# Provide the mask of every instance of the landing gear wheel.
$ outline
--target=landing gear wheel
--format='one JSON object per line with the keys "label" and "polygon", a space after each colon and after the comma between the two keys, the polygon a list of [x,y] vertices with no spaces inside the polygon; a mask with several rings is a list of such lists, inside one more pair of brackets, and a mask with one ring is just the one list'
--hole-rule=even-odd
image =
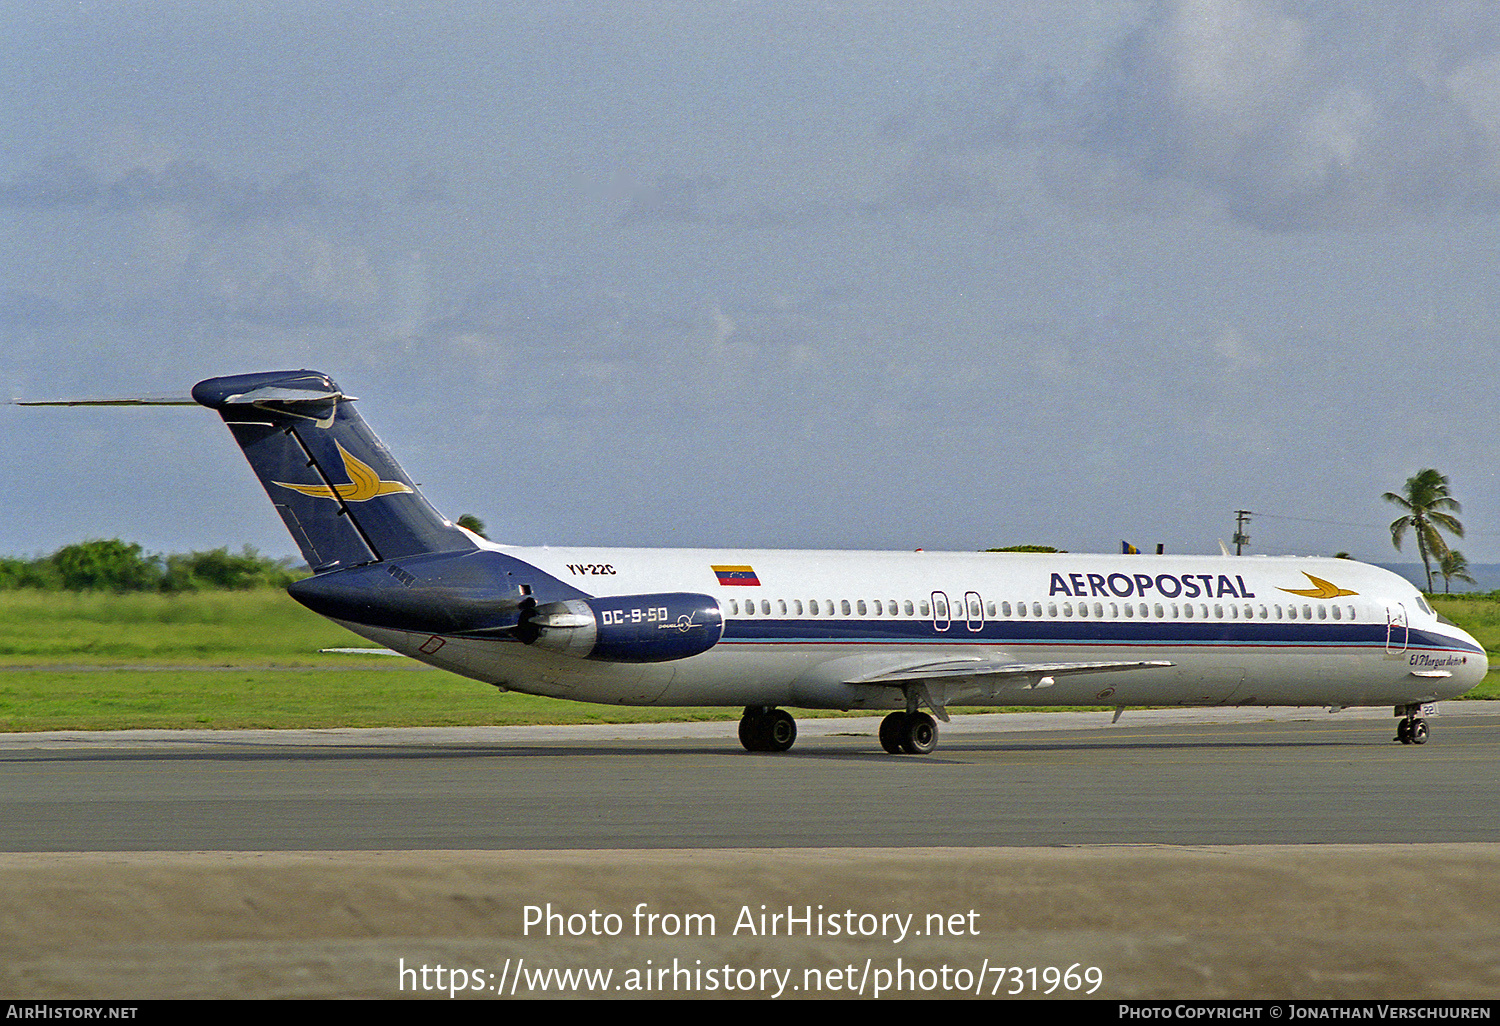
{"label": "landing gear wheel", "polygon": [[778,709],[757,709],[747,708],[740,721],[738,731],[740,742],[746,750],[754,752],[780,752],[788,750],[796,740],[797,732],[795,720],[789,713]]}
{"label": "landing gear wheel", "polygon": [[902,738],[906,731],[906,721],[909,715],[904,712],[892,712],[882,720],[879,730],[879,738],[882,748],[888,753],[894,755],[903,753]]}
{"label": "landing gear wheel", "polygon": [[762,736],[765,742],[763,751],[783,752],[791,748],[796,739],[797,731],[795,720],[790,714],[783,710],[772,710],[765,718]]}
{"label": "landing gear wheel", "polygon": [[937,726],[935,720],[927,713],[917,712],[906,716],[905,729],[900,740],[902,751],[909,754],[929,754],[934,750],[937,740]]}
{"label": "landing gear wheel", "polygon": [[1428,727],[1424,720],[1419,718],[1411,721],[1409,735],[1410,743],[1418,745],[1425,744],[1428,738]]}
{"label": "landing gear wheel", "polygon": [[1395,740],[1403,744],[1412,744],[1412,729],[1413,721],[1409,719],[1402,719],[1398,724]]}
{"label": "landing gear wheel", "polygon": [[762,736],[764,733],[765,717],[758,713],[745,712],[739,723],[738,733],[741,744],[747,751],[756,751],[763,750]]}

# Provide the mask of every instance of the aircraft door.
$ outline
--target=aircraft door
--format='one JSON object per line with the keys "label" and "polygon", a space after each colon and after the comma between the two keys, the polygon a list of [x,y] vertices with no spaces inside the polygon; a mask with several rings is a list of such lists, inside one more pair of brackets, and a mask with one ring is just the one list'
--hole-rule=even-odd
{"label": "aircraft door", "polygon": [[984,622],[983,605],[980,595],[974,591],[967,591],[964,597],[964,602],[966,609],[968,631],[977,632],[983,630]]}
{"label": "aircraft door", "polygon": [[1409,633],[1407,614],[1404,604],[1398,603],[1393,607],[1387,607],[1388,623],[1387,631],[1386,650],[1387,654],[1394,655],[1400,654],[1406,651],[1408,645]]}
{"label": "aircraft door", "polygon": [[951,625],[951,614],[949,610],[948,598],[945,592],[935,590],[931,594],[933,625],[935,630],[940,632],[947,631]]}

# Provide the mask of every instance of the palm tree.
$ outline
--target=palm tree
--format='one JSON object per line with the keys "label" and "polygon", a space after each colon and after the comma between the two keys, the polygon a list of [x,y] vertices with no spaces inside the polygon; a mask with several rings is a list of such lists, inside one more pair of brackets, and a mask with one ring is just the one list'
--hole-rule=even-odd
{"label": "palm tree", "polygon": [[1478,583],[1469,573],[1467,560],[1459,550],[1451,550],[1440,560],[1439,571],[1445,581],[1445,594],[1450,592],[1449,586],[1451,579],[1455,579],[1472,584]]}
{"label": "palm tree", "polygon": [[486,528],[484,522],[474,515],[469,513],[465,513],[458,518],[457,525],[487,539]]}
{"label": "palm tree", "polygon": [[1390,524],[1393,545],[1399,552],[1405,532],[1410,528],[1415,535],[1427,578],[1427,592],[1433,592],[1431,558],[1442,559],[1450,550],[1438,530],[1446,531],[1457,537],[1463,537],[1463,526],[1455,517],[1444,511],[1461,512],[1460,504],[1449,495],[1449,479],[1429,467],[1420,471],[1405,482],[1404,495],[1388,491],[1382,498],[1403,508],[1407,513]]}

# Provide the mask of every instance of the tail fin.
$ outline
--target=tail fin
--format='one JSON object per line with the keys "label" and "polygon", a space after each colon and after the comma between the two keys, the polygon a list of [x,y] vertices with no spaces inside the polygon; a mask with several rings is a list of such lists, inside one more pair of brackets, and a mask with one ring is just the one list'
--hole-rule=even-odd
{"label": "tail fin", "polygon": [[467,534],[440,515],[425,499],[353,407],[352,402],[325,374],[305,370],[256,373],[201,380],[192,390],[193,400],[220,413],[310,566],[317,572],[430,552],[471,550],[477,548]]}

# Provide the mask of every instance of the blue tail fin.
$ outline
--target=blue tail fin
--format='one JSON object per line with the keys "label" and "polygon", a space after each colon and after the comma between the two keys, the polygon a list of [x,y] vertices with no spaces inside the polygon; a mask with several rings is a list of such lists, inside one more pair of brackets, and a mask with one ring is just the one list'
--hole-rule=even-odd
{"label": "blue tail fin", "polygon": [[220,413],[313,571],[318,572],[431,552],[472,550],[476,547],[468,535],[444,518],[429,504],[352,406],[353,397],[347,396],[324,374],[306,370],[256,373],[201,380],[192,390],[193,400]]}

